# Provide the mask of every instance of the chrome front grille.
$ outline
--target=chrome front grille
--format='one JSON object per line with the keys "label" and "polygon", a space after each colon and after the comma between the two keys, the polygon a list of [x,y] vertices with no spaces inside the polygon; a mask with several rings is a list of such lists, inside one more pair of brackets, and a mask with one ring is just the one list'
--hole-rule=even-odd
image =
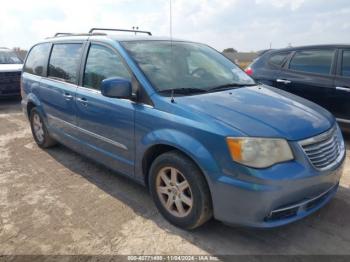
{"label": "chrome front grille", "polygon": [[338,164],[342,160],[344,153],[344,145],[341,137],[339,134],[337,126],[334,126],[333,128],[326,132],[322,134],[299,142],[305,153],[313,166],[317,169],[322,170],[326,170],[330,169]]}
{"label": "chrome front grille", "polygon": [[14,82],[19,81],[21,76],[21,72],[19,71],[17,72],[0,72],[0,82]]}
{"label": "chrome front grille", "polygon": [[20,88],[20,82],[21,72],[0,72],[0,94],[2,93],[6,93],[6,91],[17,90],[21,89]]}

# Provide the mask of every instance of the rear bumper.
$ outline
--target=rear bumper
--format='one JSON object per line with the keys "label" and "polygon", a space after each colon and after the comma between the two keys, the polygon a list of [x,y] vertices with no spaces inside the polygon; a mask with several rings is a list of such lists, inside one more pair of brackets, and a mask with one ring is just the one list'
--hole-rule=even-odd
{"label": "rear bumper", "polygon": [[[335,194],[338,188],[339,182],[343,169],[343,160],[341,165],[331,171],[325,172],[321,174],[316,172],[315,170],[303,168],[294,162],[287,164],[282,164],[274,169],[274,173],[284,172],[295,173],[294,179],[270,180],[263,180],[264,183],[255,183],[239,180],[235,177],[229,176],[225,174],[218,176],[218,180],[210,185],[212,194],[215,218],[227,224],[238,225],[260,228],[270,228],[285,225],[303,218],[316,211],[329,202]],[[257,171],[262,173],[257,175],[264,178],[264,172],[271,172],[271,170]]]}

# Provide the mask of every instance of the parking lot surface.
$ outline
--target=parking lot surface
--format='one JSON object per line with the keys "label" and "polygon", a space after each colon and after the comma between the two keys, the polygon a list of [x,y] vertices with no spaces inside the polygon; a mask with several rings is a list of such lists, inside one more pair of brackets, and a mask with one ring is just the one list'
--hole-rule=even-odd
{"label": "parking lot surface", "polygon": [[[189,232],[178,229],[166,222],[157,211],[146,189],[106,169],[62,146],[46,150],[39,149],[33,141],[28,123],[21,111],[19,101],[0,101],[0,254],[169,254],[212,254],[216,255],[243,254],[350,254],[350,155],[348,150],[347,161],[339,190],[334,199],[324,208],[306,219],[285,227],[269,230],[260,230],[226,226],[218,221],[212,221],[199,229]],[[350,138],[346,143],[350,148]]]}

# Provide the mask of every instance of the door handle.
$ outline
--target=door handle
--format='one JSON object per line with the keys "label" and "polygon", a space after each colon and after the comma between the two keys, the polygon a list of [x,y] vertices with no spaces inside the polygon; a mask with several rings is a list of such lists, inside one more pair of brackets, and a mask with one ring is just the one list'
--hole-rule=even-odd
{"label": "door handle", "polygon": [[84,98],[78,98],[77,100],[82,104],[85,106],[87,106],[88,102],[86,98],[82,97]]}
{"label": "door handle", "polygon": [[348,92],[350,92],[350,88],[344,87],[338,87],[337,85],[336,90]]}
{"label": "door handle", "polygon": [[69,93],[64,93],[63,95],[66,100],[72,100],[73,98],[73,96]]}
{"label": "door handle", "polygon": [[293,83],[291,81],[283,79],[277,79],[276,82],[279,83],[288,84]]}

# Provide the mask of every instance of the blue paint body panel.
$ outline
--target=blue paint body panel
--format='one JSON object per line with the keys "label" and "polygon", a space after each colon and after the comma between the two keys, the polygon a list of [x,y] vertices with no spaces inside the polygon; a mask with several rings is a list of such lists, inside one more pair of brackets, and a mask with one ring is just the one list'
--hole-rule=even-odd
{"label": "blue paint body panel", "polygon": [[[49,131],[55,139],[76,151],[110,168],[143,184],[147,184],[143,163],[144,156],[152,147],[160,145],[170,146],[179,150],[191,158],[201,169],[209,186],[213,205],[215,218],[230,224],[237,224],[255,227],[271,227],[280,226],[302,218],[318,209],[328,202],[335,193],[342,171],[343,159],[336,167],[326,171],[320,171],[314,168],[297,142],[321,134],[336,125],[334,117],[326,110],[311,102],[281,90],[263,85],[239,88],[225,91],[186,96],[177,96],[173,104],[170,98],[157,93],[152,85],[115,37],[104,36],[93,36],[89,37],[62,37],[46,41],[55,43],[59,42],[80,41],[86,45],[91,42],[103,44],[118,52],[149,99],[150,103],[104,97],[100,92],[90,90],[81,86],[81,81],[73,85],[44,76],[40,77],[24,72],[22,78],[23,97],[22,106],[27,115],[28,106],[36,106],[42,114]],[[246,137],[285,138],[292,149],[295,159],[263,169],[254,169],[234,162],[231,158],[226,142],[226,137]],[[271,221],[265,220],[271,211],[318,195],[333,187],[335,188],[322,201],[305,211],[301,210],[295,216]]]}

